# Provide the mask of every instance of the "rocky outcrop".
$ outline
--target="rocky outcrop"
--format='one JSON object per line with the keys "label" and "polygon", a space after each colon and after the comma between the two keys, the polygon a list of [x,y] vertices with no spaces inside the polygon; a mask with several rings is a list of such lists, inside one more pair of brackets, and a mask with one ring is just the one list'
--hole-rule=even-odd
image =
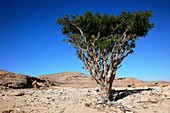
{"label": "rocky outcrop", "polygon": [[22,74],[18,74],[2,70],[0,70],[0,84],[1,88],[3,85],[3,87],[16,89],[23,88],[33,88],[48,87],[52,85],[51,83],[50,85],[50,81],[41,79],[39,78],[34,77]]}

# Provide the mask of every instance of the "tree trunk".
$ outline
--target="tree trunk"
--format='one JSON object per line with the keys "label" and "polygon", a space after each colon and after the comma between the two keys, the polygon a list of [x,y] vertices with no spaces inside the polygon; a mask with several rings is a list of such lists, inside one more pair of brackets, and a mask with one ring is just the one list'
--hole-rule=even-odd
{"label": "tree trunk", "polygon": [[111,97],[110,93],[111,95],[111,84],[109,83],[102,83],[98,84],[98,85],[100,96],[100,97],[99,103],[103,104],[101,103],[106,103],[112,101]]}
{"label": "tree trunk", "polygon": [[113,76],[112,75],[109,81],[106,80],[103,82],[98,83],[99,92],[100,94],[100,98],[99,103],[103,104],[104,103],[108,103],[114,100],[113,99],[113,98],[111,94],[112,88],[112,84],[115,77],[115,73]]}

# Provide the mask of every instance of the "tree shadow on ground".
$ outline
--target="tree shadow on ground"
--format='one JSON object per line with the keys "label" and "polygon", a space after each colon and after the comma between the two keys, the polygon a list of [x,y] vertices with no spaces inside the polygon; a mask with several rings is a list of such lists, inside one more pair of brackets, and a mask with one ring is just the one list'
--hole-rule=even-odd
{"label": "tree shadow on ground", "polygon": [[129,89],[121,90],[112,90],[110,96],[110,100],[115,101],[120,100],[118,99],[122,99],[130,95],[142,92],[143,91],[149,91],[153,89],[150,88],[146,88],[148,89],[141,89],[127,90]]}

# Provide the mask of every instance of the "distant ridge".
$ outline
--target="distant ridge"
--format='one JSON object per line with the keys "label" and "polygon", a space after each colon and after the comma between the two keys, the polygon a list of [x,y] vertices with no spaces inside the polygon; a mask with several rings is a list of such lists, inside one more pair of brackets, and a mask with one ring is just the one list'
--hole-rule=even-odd
{"label": "distant ridge", "polygon": [[54,83],[56,82],[60,83],[60,87],[96,87],[97,85],[95,81],[94,80],[93,81],[91,77],[85,74],[78,72],[59,72],[61,73],[51,74],[47,74],[38,76],[38,78],[39,78],[43,79],[48,80]]}
{"label": "distant ridge", "polygon": [[[96,81],[92,79],[92,77],[82,73],[78,72],[64,72],[53,74],[48,74],[42,75],[35,77],[30,76],[22,74],[18,74],[14,73],[1,69],[0,70],[0,86],[2,86],[12,88],[23,88],[48,87],[55,87],[53,86],[62,87],[71,87],[80,88],[93,87],[97,87],[97,85]],[[170,86],[170,82],[162,81],[142,81],[138,79],[134,78],[116,78],[113,82],[113,88],[116,87],[139,87],[158,86]]]}

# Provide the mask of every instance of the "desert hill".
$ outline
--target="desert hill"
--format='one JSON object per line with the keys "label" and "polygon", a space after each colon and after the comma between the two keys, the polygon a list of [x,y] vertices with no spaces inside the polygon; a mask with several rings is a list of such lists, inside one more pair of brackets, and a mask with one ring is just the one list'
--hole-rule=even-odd
{"label": "desert hill", "polygon": [[8,71],[0,69],[0,74],[7,73]]}
{"label": "desert hill", "polygon": [[[62,73],[51,74],[41,75],[37,77],[45,80],[48,80],[55,84],[55,83],[59,83],[60,85],[58,86],[63,87],[83,87],[81,88],[86,87],[97,87],[97,83],[93,80],[91,76],[81,73],[77,72],[76,72],[60,72]],[[154,86],[170,86],[170,82],[162,81],[143,81],[135,78],[131,78],[129,77],[127,78],[115,78],[115,80],[113,82],[113,87],[137,87]]]}
{"label": "desert hill", "polygon": [[45,87],[44,86],[48,87],[50,86],[50,82],[36,77],[28,76],[30,75],[19,74],[11,72],[4,70],[0,70],[0,85],[1,89],[3,87],[16,89],[25,88],[41,87],[41,86]]}
{"label": "desert hill", "polygon": [[[4,70],[0,70],[0,86],[3,86],[11,88],[24,88],[43,87],[55,87],[53,86],[61,87],[65,87],[84,88],[92,88],[97,87],[95,80],[93,80],[91,76],[78,72],[64,72],[53,74],[48,74],[42,75],[35,77],[27,75],[14,73]],[[113,83],[113,87],[136,87],[155,86],[170,86],[170,82],[162,81],[142,81],[135,78],[116,78]]]}
{"label": "desert hill", "polygon": [[87,87],[96,87],[97,85],[93,79],[92,81],[92,78],[88,75],[82,73],[76,72],[60,72],[62,73],[53,74],[41,75],[37,77],[45,80],[48,80],[55,84],[55,83],[59,83],[60,85],[58,86],[63,87],[82,87],[80,88]]}

